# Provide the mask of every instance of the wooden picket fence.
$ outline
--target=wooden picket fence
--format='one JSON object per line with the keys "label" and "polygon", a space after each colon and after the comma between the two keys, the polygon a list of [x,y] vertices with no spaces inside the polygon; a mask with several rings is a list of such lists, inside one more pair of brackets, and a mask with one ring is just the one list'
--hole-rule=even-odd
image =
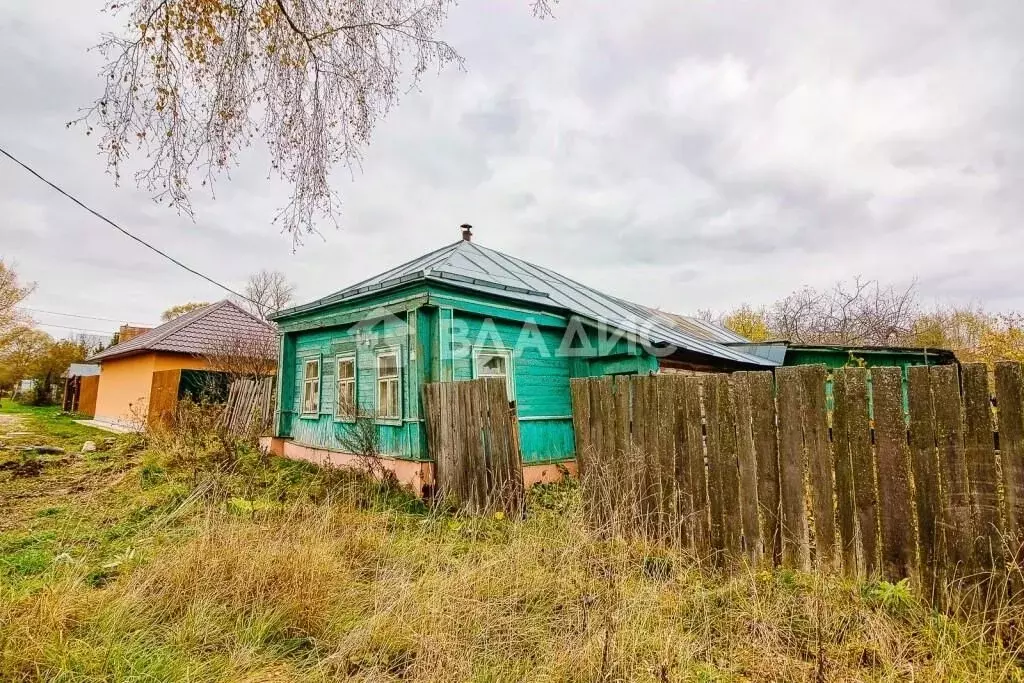
{"label": "wooden picket fence", "polygon": [[622,377],[573,380],[571,386],[578,463],[584,482],[585,507],[590,523],[610,533],[638,534],[677,546],[719,566],[754,565],[826,570],[893,581],[907,578],[933,599],[953,582],[993,585],[990,579],[1020,565],[1024,501],[1024,376],[1021,363],[998,363],[994,372],[996,405],[985,365],[939,366],[910,368],[905,412],[900,368],[844,368],[832,372],[833,410],[827,411],[825,366],[786,367],[772,372],[739,372],[731,375]]}
{"label": "wooden picket fence", "polygon": [[502,379],[485,378],[470,381],[431,383],[424,385],[424,403],[428,447],[436,467],[435,475],[438,498],[473,513],[489,513],[497,511],[513,514],[521,513],[524,499],[518,424],[514,405],[508,402],[505,383]]}
{"label": "wooden picket fence", "polygon": [[275,377],[268,376],[259,379],[241,378],[233,380],[230,385],[224,412],[223,423],[229,432],[239,434],[250,434],[257,433],[261,435],[268,431],[272,425],[275,406]]}

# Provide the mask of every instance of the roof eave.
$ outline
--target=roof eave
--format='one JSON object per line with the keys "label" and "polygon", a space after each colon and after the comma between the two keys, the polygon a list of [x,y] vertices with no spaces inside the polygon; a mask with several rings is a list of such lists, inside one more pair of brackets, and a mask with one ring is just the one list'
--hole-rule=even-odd
{"label": "roof eave", "polygon": [[311,311],[330,306],[356,301],[371,295],[388,292],[403,286],[428,279],[426,273],[420,272],[406,275],[353,291],[347,289],[344,297],[336,294],[307,303],[279,311],[268,315],[268,319],[275,322]]}
{"label": "roof eave", "polygon": [[145,348],[136,348],[110,353],[102,352],[99,354],[88,358],[83,362],[90,363],[97,363],[101,364],[106,361],[123,358],[131,356],[154,352],[154,350],[147,347]]}

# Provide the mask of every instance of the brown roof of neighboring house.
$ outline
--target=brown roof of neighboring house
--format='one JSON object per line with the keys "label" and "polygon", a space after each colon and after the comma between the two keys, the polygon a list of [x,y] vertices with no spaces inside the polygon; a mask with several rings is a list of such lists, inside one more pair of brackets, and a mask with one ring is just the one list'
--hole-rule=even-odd
{"label": "brown roof of neighboring house", "polygon": [[150,351],[161,351],[186,354],[201,355],[208,352],[224,341],[237,338],[240,334],[247,336],[267,336],[276,340],[276,328],[228,300],[224,300],[189,312],[138,336],[93,355],[86,361],[95,362]]}

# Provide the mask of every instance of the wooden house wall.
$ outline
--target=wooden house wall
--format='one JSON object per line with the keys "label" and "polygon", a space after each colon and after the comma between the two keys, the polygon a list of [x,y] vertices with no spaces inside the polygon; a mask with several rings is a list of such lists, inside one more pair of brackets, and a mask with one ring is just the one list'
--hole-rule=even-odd
{"label": "wooden house wall", "polygon": [[[399,353],[402,390],[402,420],[396,424],[376,424],[381,453],[414,460],[425,456],[419,406],[419,344],[416,332],[417,324],[407,325],[403,314],[402,320],[394,319],[385,320],[372,327],[372,334],[361,333],[354,325],[295,333],[290,376],[281,380],[289,383],[290,390],[284,393],[290,412],[289,436],[305,445],[334,450],[343,450],[344,434],[353,428],[350,422],[337,419],[335,415],[336,387],[336,358],[340,355],[355,354],[357,402],[360,412],[371,415],[375,412],[376,390],[376,362],[378,350],[397,347]],[[301,414],[303,366],[309,358],[319,358],[321,363],[319,412],[315,415]]]}
{"label": "wooden house wall", "polygon": [[[476,346],[514,350],[512,367],[514,388],[520,426],[521,445],[523,461],[530,464],[572,458],[574,449],[569,380],[573,375],[573,357],[558,353],[564,329],[545,327],[526,328],[521,322],[490,319],[455,311],[455,327],[457,334],[465,334],[469,340],[481,342]],[[455,347],[453,355],[453,380],[458,381],[473,379],[473,349]]]}
{"label": "wooden house wall", "polygon": [[[448,289],[396,291],[365,301],[311,311],[280,325],[285,333],[281,348],[278,435],[291,438],[304,445],[342,451],[343,436],[350,424],[334,419],[336,356],[342,353],[357,353],[357,392],[360,408],[373,412],[376,388],[376,349],[385,346],[398,346],[402,359],[403,424],[382,424],[377,427],[383,453],[401,458],[428,459],[421,407],[422,386],[424,382],[469,380],[473,377],[473,348],[460,346],[460,340],[470,340],[470,344],[514,350],[513,369],[523,460],[530,464],[570,459],[575,456],[569,381],[572,377],[649,372],[657,369],[657,360],[640,349],[634,349],[624,340],[601,349],[605,356],[598,358],[559,353],[567,323],[565,317]],[[301,416],[303,365],[307,357],[321,358],[321,409],[316,416]],[[355,325],[369,310],[386,310],[391,321],[373,326],[372,347],[358,338]]]}

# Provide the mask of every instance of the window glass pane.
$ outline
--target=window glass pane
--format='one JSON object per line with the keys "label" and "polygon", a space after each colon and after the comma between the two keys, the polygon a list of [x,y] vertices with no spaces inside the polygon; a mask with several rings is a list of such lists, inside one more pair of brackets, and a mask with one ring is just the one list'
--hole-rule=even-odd
{"label": "window glass pane", "polygon": [[378,377],[394,377],[398,375],[397,356],[394,354],[386,354],[378,357]]}
{"label": "window glass pane", "polygon": [[318,411],[319,390],[318,381],[313,380],[304,382],[303,393],[303,399],[302,412],[307,413]]}
{"label": "window glass pane", "polygon": [[505,376],[507,373],[507,359],[505,355],[491,354],[480,354],[477,358],[477,376]]}
{"label": "window glass pane", "polygon": [[352,380],[344,381],[338,383],[338,389],[337,398],[338,402],[337,409],[337,414],[343,416],[350,416],[355,414],[354,406],[355,404],[355,398],[354,393],[355,385]]}
{"label": "window glass pane", "polygon": [[350,359],[339,360],[338,367],[338,379],[348,379],[354,377],[354,361]]}
{"label": "window glass pane", "polygon": [[378,382],[377,401],[377,411],[378,417],[385,418],[397,418],[401,417],[400,402],[401,398],[399,389],[401,385],[397,379],[386,379]]}
{"label": "window glass pane", "polygon": [[397,418],[400,414],[399,405],[398,386],[397,382],[392,382],[389,397],[389,416]]}
{"label": "window glass pane", "polygon": [[305,372],[306,378],[311,378],[319,374],[319,361],[315,360],[307,361],[305,368]]}

